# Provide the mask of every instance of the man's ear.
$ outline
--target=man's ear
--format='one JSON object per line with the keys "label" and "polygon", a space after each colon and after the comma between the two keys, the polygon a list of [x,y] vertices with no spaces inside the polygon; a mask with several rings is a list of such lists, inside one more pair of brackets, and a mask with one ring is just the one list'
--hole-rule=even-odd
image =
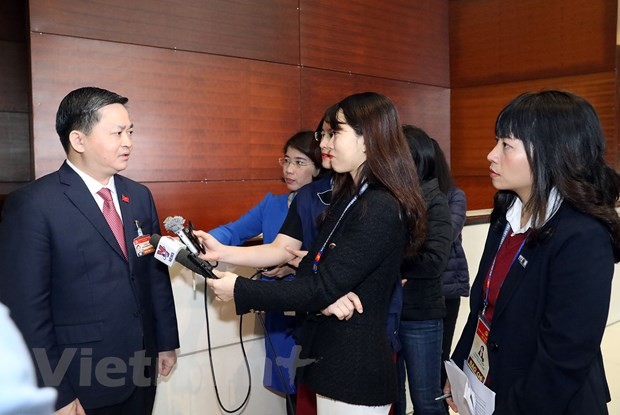
{"label": "man's ear", "polygon": [[85,149],[84,148],[84,142],[85,138],[84,134],[79,131],[75,130],[72,130],[69,135],[69,139],[70,145],[73,150],[78,153],[83,153]]}

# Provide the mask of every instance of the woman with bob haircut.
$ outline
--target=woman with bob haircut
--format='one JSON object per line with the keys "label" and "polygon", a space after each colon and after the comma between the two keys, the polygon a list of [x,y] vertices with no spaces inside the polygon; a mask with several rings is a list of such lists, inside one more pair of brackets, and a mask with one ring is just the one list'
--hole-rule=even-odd
{"label": "woman with bob haircut", "polygon": [[[468,320],[453,355],[456,364],[474,372],[477,377],[496,393],[495,414],[556,414],[606,414],[610,394],[605,375],[600,345],[607,321],[614,264],[620,257],[620,221],[615,209],[620,190],[620,176],[604,162],[605,141],[597,113],[589,102],[569,92],[546,90],[539,92],[528,92],[512,100],[499,114],[495,125],[496,145],[488,155],[492,183],[497,190],[490,228],[476,278],[472,287]],[[451,398],[447,400],[454,411],[458,409]],[[445,393],[450,390],[449,381],[444,388]]]}
{"label": "woman with bob haircut", "polygon": [[[292,310],[308,312],[300,332],[301,360],[307,364],[301,368],[300,381],[317,394],[317,411],[319,415],[338,413],[355,414],[387,414],[396,396],[396,371],[386,330],[388,306],[394,285],[400,278],[399,267],[404,254],[413,254],[424,239],[425,203],[420,192],[415,167],[402,132],[398,113],[392,101],[380,94],[370,92],[351,95],[326,111],[321,131],[317,131],[323,158],[328,158],[335,173],[332,202],[327,209],[316,241],[299,265],[295,280],[269,283],[241,278],[228,272],[217,273],[222,279],[207,281],[218,299],[226,301],[235,300],[237,314],[243,314],[253,310]],[[352,290],[363,304],[363,312],[354,314],[346,321],[319,312]],[[196,232],[208,250],[210,239]],[[203,258],[226,262],[226,257],[212,258],[208,254]]]}

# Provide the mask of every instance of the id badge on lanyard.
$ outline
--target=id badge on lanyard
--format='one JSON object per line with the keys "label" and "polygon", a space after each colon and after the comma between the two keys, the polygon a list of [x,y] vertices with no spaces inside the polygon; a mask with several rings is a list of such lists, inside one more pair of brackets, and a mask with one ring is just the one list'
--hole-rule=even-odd
{"label": "id badge on lanyard", "polygon": [[[495,266],[497,255],[507,236],[511,226],[507,223],[501,238],[497,253],[491,264],[485,283],[485,294],[483,310],[479,313],[478,318],[475,335],[473,341],[472,346],[467,359],[467,366],[478,379],[483,383],[486,381],[489,371],[488,347],[487,347],[490,329],[490,323],[485,317],[485,312],[487,308],[491,280]],[[524,239],[511,263],[512,264],[519,254],[525,243],[526,239]]]}
{"label": "id badge on lanyard", "polygon": [[139,257],[153,253],[155,249],[150,243],[150,235],[144,235],[139,223],[136,219],[134,222],[137,228],[138,237],[134,238],[133,243],[137,257]]}
{"label": "id badge on lanyard", "polygon": [[490,325],[483,315],[484,314],[480,313],[478,319],[475,336],[472,345],[467,361],[467,366],[478,379],[483,383],[485,382],[489,372],[489,367],[488,350],[487,346],[490,329]]}

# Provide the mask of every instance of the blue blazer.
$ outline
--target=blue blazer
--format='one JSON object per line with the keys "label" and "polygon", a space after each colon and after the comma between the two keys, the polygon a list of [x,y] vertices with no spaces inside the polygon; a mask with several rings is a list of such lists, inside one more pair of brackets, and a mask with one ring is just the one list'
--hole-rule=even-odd
{"label": "blue blazer", "polygon": [[[282,312],[267,312],[265,318],[265,326],[266,332],[265,341],[266,357],[263,384],[267,387],[282,393],[292,394],[296,393],[295,378],[295,371],[291,364],[295,361],[290,357],[296,354],[294,335],[296,327],[295,317],[286,315]],[[221,243],[229,245],[240,245],[248,239],[262,233],[264,243],[271,243],[275,239],[288,212],[288,193],[276,196],[268,192],[264,199],[235,221],[210,230],[209,233]],[[278,282],[279,278],[269,277],[263,275],[260,279]],[[292,274],[283,278],[282,280],[292,280],[296,276]]]}
{"label": "blue blazer", "polygon": [[[550,234],[545,240],[534,246],[525,245],[521,252],[522,259],[514,261],[505,279],[498,298],[488,340],[489,364],[488,386],[497,393],[495,414],[548,415],[607,414],[606,402],[611,399],[604,372],[600,345],[605,328],[609,308],[614,262],[611,242],[607,228],[597,220],[576,210],[566,200],[542,229]],[[506,221],[502,220],[498,225],[490,228],[477,276],[471,290],[470,311],[464,330],[453,354],[453,359],[461,368],[470,350],[483,300],[483,282],[497,250]]]}
{"label": "blue blazer", "polygon": [[247,240],[262,233],[262,237],[263,243],[271,243],[276,237],[288,212],[288,203],[289,193],[282,194],[277,196],[271,193],[267,193],[263,200],[253,207],[247,212],[236,220],[209,230],[209,233],[221,243],[228,245],[241,245]]}
{"label": "blue blazer", "polygon": [[59,393],[56,407],[61,408],[77,397],[85,408],[107,406],[123,401],[133,392],[136,383],[145,386],[145,368],[154,383],[156,368],[154,361],[149,366],[143,356],[156,357],[158,352],[177,349],[179,345],[174,302],[167,268],[150,256],[137,257],[132,242],[137,235],[135,220],[139,222],[145,234],[160,233],[157,215],[151,193],[146,187],[119,175],[114,177],[123,219],[128,256],[126,260],[100,209],[84,183],[74,170],[64,163],[59,170],[35,181],[12,193],[6,201],[0,226],[0,300],[6,304],[33,354],[40,383],[56,387]]}

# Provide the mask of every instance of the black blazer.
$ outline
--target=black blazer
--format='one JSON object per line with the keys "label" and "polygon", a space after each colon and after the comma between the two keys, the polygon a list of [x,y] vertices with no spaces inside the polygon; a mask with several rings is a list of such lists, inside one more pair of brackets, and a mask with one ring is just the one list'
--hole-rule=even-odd
{"label": "black blazer", "polygon": [[[57,387],[59,393],[56,408],[63,407],[77,397],[85,408],[91,408],[111,405],[123,401],[133,392],[135,381],[142,382],[145,374],[135,359],[143,355],[155,357],[159,351],[175,350],[179,345],[175,311],[169,276],[166,267],[151,256],[137,257],[131,241],[138,235],[134,220],[138,220],[145,234],[160,233],[158,219],[150,191],[144,186],[119,175],[114,177],[122,214],[129,260],[125,259],[113,234],[90,192],[78,174],[65,163],[58,170],[23,187],[9,196],[4,207],[0,233],[0,300],[6,304],[33,354],[39,382]],[[121,373],[109,372],[107,376],[97,376],[97,365],[102,362],[100,369],[105,372],[105,363],[112,363]],[[155,369],[152,363],[147,369],[153,377]]]}
{"label": "black blazer", "polygon": [[[553,415],[572,414],[587,415],[607,414],[606,402],[611,399],[604,372],[600,345],[606,324],[610,300],[614,261],[609,233],[603,224],[591,217],[577,211],[565,201],[544,228],[550,235],[536,246],[525,245],[521,252],[527,263],[524,267],[518,259],[512,265],[499,294],[488,340],[490,370],[487,384],[497,393],[495,414]],[[476,279],[471,290],[470,311],[463,333],[453,354],[454,361],[461,367],[470,350],[483,300],[483,282],[497,250],[505,224],[505,219],[497,226],[491,226]]]}
{"label": "black blazer", "polygon": [[[386,191],[371,185],[345,215],[330,239],[318,265],[318,273],[312,273],[313,260],[340,216],[347,201],[337,201],[322,225],[317,240],[299,265],[296,280],[273,283],[237,278],[234,292],[237,314],[245,313],[251,309],[266,310],[294,310],[312,312],[302,326],[300,337],[300,358],[296,364],[302,368],[301,381],[321,395],[340,401],[361,405],[377,406],[392,403],[396,396],[396,372],[386,328],[388,305],[395,282],[400,280],[399,270],[406,239],[406,230],[400,215],[399,203]],[[363,305],[363,314],[355,313],[349,321],[341,321],[334,317],[324,317],[318,312],[351,290],[358,295]]]}

